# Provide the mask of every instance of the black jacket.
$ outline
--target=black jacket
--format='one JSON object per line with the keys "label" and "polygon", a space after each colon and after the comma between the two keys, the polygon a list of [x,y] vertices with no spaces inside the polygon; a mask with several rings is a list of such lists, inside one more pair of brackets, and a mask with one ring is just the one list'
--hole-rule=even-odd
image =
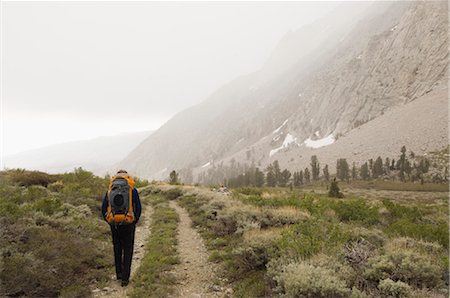
{"label": "black jacket", "polygon": [[[133,187],[132,194],[132,200],[134,216],[135,220],[134,223],[138,222],[142,211],[141,204],[138,192],[135,187],[134,189]],[[106,192],[102,205],[102,216],[105,221],[106,221],[108,202],[108,196]]]}

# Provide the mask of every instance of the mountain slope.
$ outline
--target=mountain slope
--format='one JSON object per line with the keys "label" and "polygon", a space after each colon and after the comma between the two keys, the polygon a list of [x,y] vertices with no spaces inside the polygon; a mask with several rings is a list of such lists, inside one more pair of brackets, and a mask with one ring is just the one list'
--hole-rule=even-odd
{"label": "mountain slope", "polygon": [[70,142],[53,145],[8,156],[4,159],[5,168],[24,168],[34,170],[40,170],[52,173],[59,173],[73,170],[76,167],[82,167],[95,173],[101,175],[105,174],[107,170],[124,158],[128,153],[152,133],[148,131],[143,132],[129,133],[125,133],[113,136],[105,136],[87,140]]}
{"label": "mountain slope", "polygon": [[376,4],[359,13],[353,23],[340,24],[337,20],[321,20],[310,26],[312,31],[327,27],[323,22],[334,28],[324,32],[329,38],[317,43],[308,44],[307,34],[300,32],[298,36],[291,36],[287,39],[298,38],[297,42],[282,42],[273,55],[285,55],[286,51],[280,49],[303,42],[305,49],[296,60],[292,55],[286,55],[292,60],[291,64],[278,63],[281,70],[274,70],[277,59],[284,62],[281,58],[270,57],[267,68],[256,73],[237,79],[219,90],[203,103],[179,114],[134,150],[121,164],[144,177],[166,178],[168,169],[196,168],[195,173],[205,171],[215,163],[228,162],[232,156],[240,163],[254,162],[262,166],[275,159],[283,159],[291,150],[314,143],[317,139],[332,142],[348,133],[362,124],[382,115],[394,107],[401,106],[423,96],[446,82],[448,55],[447,47],[448,37],[447,2],[403,2]]}

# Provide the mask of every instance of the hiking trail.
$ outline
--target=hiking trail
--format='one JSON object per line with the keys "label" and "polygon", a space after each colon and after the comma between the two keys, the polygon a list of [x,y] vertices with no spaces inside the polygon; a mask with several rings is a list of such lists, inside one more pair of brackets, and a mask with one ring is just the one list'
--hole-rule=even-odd
{"label": "hiking trail", "polygon": [[178,250],[180,262],[172,272],[179,283],[175,287],[175,293],[174,297],[199,298],[222,297],[228,297],[231,293],[231,289],[227,289],[222,287],[217,284],[219,280],[216,275],[218,269],[218,265],[208,261],[208,252],[200,235],[191,225],[191,220],[185,209],[181,207],[174,201],[170,201],[170,207],[174,209],[178,214],[180,218],[177,237],[178,243]]}
{"label": "hiking trail", "polygon": [[[108,285],[101,289],[97,288],[92,291],[94,297],[101,297],[122,298],[127,297],[128,291],[132,288],[133,278],[136,271],[140,264],[145,252],[145,244],[151,232],[150,229],[151,218],[153,210],[149,203],[144,208],[143,213],[140,219],[140,223],[136,226],[134,247],[131,270],[130,283],[127,287],[121,287],[120,282],[116,280],[115,272],[112,276],[108,284]],[[112,242],[111,243],[111,253],[113,253]]]}

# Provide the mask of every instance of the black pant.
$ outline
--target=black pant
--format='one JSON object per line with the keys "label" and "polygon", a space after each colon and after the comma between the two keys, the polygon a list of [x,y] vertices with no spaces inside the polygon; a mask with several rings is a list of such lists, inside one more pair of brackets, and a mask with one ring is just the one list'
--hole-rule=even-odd
{"label": "black pant", "polygon": [[130,272],[133,252],[134,245],[135,229],[135,224],[116,226],[111,225],[112,237],[113,244],[114,248],[115,266],[117,276],[121,277],[122,281],[128,281],[130,276]]}

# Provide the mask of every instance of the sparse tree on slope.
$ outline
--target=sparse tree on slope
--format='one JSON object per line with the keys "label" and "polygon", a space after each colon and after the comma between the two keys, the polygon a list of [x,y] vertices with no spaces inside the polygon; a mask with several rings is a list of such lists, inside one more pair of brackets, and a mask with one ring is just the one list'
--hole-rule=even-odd
{"label": "sparse tree on slope", "polygon": [[169,177],[169,183],[172,184],[178,184],[179,182],[178,173],[174,170],[170,172]]}
{"label": "sparse tree on slope", "polygon": [[378,157],[375,162],[373,166],[373,178],[377,178],[383,174],[383,163],[381,157]]}
{"label": "sparse tree on slope", "polygon": [[308,183],[312,180],[309,179],[311,178],[310,176],[310,172],[308,168],[305,168],[304,173],[304,179],[306,183]]}
{"label": "sparse tree on slope", "polygon": [[342,158],[337,160],[337,179],[338,177],[341,181],[346,180],[348,181],[350,172],[348,163],[347,163],[346,159]]}
{"label": "sparse tree on slope", "polygon": [[286,186],[290,179],[291,175],[290,171],[289,171],[286,169],[281,172],[280,177],[279,186],[284,187]]}
{"label": "sparse tree on slope", "polygon": [[353,162],[352,169],[352,179],[355,180],[358,178],[357,175],[357,171],[356,167],[355,162]]}
{"label": "sparse tree on slope", "polygon": [[328,182],[330,178],[329,172],[328,165],[325,165],[324,169],[323,167],[323,174],[326,181]]}
{"label": "sparse tree on slope", "polygon": [[370,178],[368,165],[367,162],[365,163],[361,166],[360,173],[362,179],[364,180],[368,180]]}
{"label": "sparse tree on slope", "polygon": [[344,197],[340,190],[338,186],[338,183],[335,177],[331,183],[328,194],[329,197],[342,198]]}
{"label": "sparse tree on slope", "polygon": [[255,180],[255,186],[258,187],[262,187],[264,185],[264,181],[265,177],[264,178],[264,173],[259,170],[259,168],[255,168],[255,172],[254,176]]}
{"label": "sparse tree on slope", "polygon": [[266,180],[267,186],[271,187],[275,187],[277,182],[276,179],[273,166],[274,165],[270,164],[269,165],[267,168]]}
{"label": "sparse tree on slope", "polygon": [[316,155],[312,155],[314,156],[311,156],[311,168],[312,180],[315,181],[319,179],[320,171],[320,166]]}

